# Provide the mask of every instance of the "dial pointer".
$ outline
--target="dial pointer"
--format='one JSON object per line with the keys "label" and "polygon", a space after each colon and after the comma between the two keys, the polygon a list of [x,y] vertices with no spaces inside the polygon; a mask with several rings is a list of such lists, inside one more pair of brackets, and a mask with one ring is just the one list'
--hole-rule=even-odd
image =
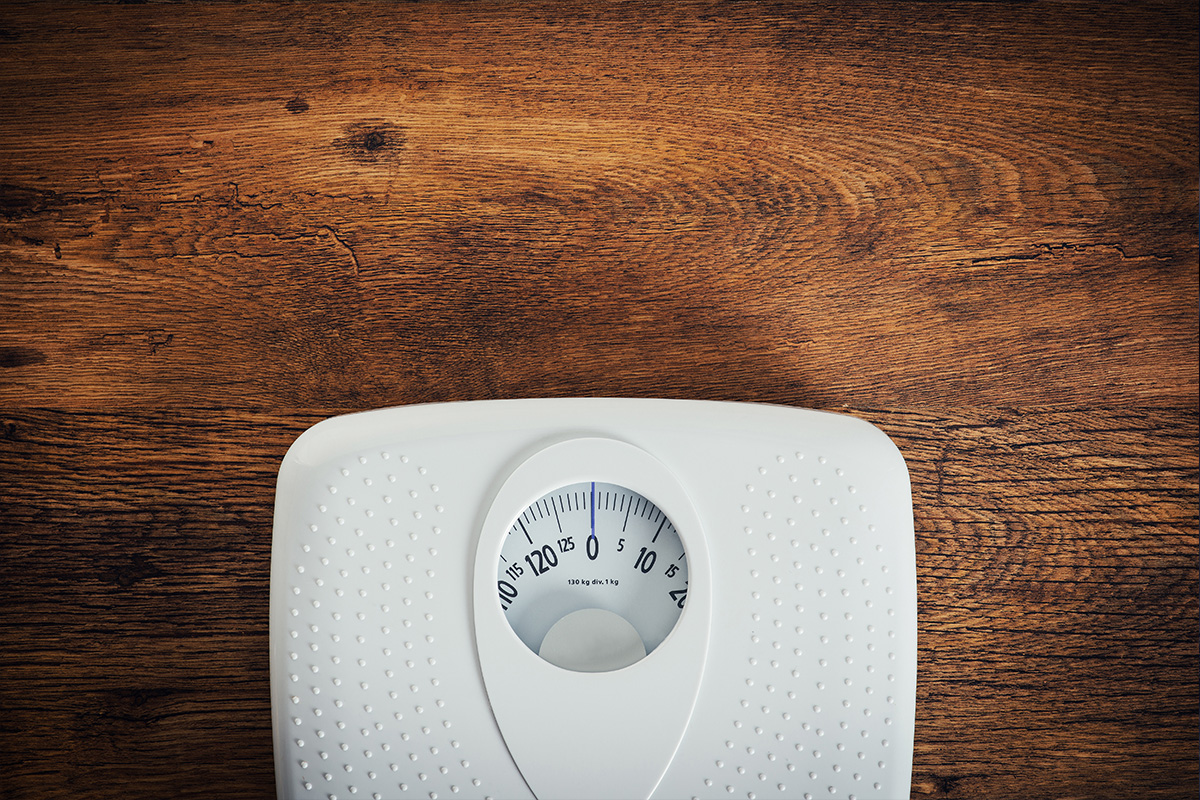
{"label": "dial pointer", "polygon": [[596,538],[595,527],[595,484],[594,480],[591,484],[590,513],[590,538],[594,539]]}

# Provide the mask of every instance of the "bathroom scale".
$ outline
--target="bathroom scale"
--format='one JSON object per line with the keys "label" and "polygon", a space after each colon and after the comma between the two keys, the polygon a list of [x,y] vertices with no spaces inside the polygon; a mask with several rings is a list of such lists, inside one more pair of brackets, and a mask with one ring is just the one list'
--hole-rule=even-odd
{"label": "bathroom scale", "polygon": [[277,791],[280,798],[619,800],[623,798],[896,798],[909,796],[915,709],[916,607],[914,530],[907,468],[895,445],[870,423],[845,415],[758,404],[642,399],[545,399],[427,404],[350,414],[322,421],[297,438],[280,467],[273,532],[270,607],[271,690]]}

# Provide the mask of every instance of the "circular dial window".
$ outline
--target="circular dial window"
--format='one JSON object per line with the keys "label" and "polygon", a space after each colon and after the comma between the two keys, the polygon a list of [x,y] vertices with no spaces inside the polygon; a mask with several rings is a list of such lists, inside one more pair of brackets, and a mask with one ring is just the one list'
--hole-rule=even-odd
{"label": "circular dial window", "polygon": [[609,671],[631,665],[653,651],[671,632],[686,602],[688,574],[686,553],[671,520],[647,498],[625,487],[609,483],[589,482],[568,485],[544,495],[524,509],[508,529],[497,568],[497,587],[502,608],[513,631],[534,652],[557,666],[583,672]]}

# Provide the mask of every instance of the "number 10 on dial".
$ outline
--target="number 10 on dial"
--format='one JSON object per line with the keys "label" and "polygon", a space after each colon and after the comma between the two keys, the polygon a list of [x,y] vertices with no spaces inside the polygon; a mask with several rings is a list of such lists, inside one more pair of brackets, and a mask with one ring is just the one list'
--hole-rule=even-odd
{"label": "number 10 on dial", "polygon": [[508,528],[501,550],[496,583],[500,603],[510,626],[527,647],[551,663],[580,672],[608,671],[628,666],[654,650],[673,629],[685,605],[688,585],[687,556],[674,524],[654,503],[631,489],[608,482],[579,482],[551,491],[527,506]]}

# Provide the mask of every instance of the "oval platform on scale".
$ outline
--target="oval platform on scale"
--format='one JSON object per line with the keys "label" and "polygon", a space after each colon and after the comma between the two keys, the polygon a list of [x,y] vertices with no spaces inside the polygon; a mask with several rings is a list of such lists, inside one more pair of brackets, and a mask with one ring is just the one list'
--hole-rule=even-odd
{"label": "oval platform on scale", "polygon": [[[496,719],[515,762],[535,796],[566,800],[651,795],[671,761],[691,718],[707,654],[711,604],[707,554],[702,526],[689,498],[670,471],[645,451],[612,439],[583,438],[557,443],[531,456],[514,470],[498,491],[482,527],[475,565],[475,626],[481,670]],[[645,656],[619,669],[581,671],[560,667],[539,655],[546,633],[576,613],[597,608],[634,628]],[[620,628],[598,614],[591,619],[608,623],[580,632],[593,648],[604,635]],[[677,568],[658,564],[658,548],[662,549]]]}

